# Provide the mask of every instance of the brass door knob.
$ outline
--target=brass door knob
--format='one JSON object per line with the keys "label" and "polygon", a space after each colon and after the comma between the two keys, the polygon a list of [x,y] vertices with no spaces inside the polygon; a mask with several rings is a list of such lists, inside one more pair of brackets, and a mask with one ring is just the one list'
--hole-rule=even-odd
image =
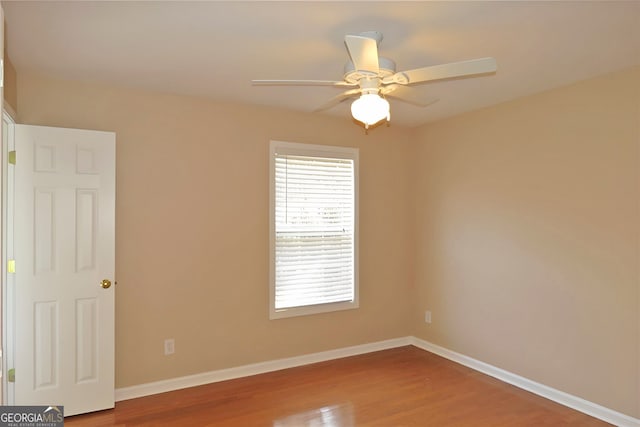
{"label": "brass door knob", "polygon": [[111,281],[107,279],[103,279],[100,283],[101,287],[104,289],[106,289],[110,287],[111,285]]}

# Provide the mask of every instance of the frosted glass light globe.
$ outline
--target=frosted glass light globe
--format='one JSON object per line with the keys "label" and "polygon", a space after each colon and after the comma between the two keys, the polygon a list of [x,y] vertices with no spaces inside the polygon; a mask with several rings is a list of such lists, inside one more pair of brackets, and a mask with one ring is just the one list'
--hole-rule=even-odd
{"label": "frosted glass light globe", "polygon": [[357,120],[365,124],[367,127],[376,123],[384,119],[389,119],[390,113],[390,106],[388,101],[382,98],[378,94],[366,93],[352,103],[351,108],[352,116]]}

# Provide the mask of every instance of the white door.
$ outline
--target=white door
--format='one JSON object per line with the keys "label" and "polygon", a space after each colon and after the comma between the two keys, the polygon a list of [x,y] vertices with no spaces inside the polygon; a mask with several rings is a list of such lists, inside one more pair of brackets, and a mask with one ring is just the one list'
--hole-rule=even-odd
{"label": "white door", "polygon": [[15,173],[15,326],[15,405],[63,405],[66,416],[114,407],[114,334],[115,194],[115,134],[107,132],[15,125],[16,160]]}

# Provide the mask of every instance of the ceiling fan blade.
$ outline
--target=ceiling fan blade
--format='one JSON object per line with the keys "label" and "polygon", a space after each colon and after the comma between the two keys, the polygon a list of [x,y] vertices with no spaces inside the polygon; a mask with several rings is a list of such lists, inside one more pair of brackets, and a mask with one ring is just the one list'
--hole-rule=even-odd
{"label": "ceiling fan blade", "polygon": [[410,84],[474,75],[495,72],[497,68],[496,60],[490,57],[471,60],[445,64],[398,72],[386,79],[383,79],[383,83],[391,83]]}
{"label": "ceiling fan blade", "polygon": [[377,45],[377,40],[367,37],[351,35],[347,35],[345,38],[345,42],[349,54],[356,70],[370,72],[377,75],[379,71],[379,65]]}
{"label": "ceiling fan blade", "polygon": [[319,107],[314,110],[314,112],[317,112],[329,109],[350,98],[360,94],[361,90],[360,88],[356,89],[352,89],[341,93],[331,99]]}
{"label": "ceiling fan blade", "polygon": [[392,98],[420,107],[425,107],[438,101],[438,98],[425,98],[421,96],[413,89],[399,84],[392,84],[381,89],[381,92],[384,96]]}
{"label": "ceiling fan blade", "polygon": [[259,86],[356,86],[358,83],[349,83],[345,81],[336,81],[314,80],[252,80],[252,85]]}

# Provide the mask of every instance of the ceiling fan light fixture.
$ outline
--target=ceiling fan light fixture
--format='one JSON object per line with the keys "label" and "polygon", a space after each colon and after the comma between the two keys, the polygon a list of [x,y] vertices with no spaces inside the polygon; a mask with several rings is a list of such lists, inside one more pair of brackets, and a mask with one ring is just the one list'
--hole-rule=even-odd
{"label": "ceiling fan light fixture", "polygon": [[390,116],[390,106],[388,101],[380,96],[376,93],[363,93],[360,97],[353,102],[351,106],[351,110],[353,118],[365,124],[366,128],[379,122],[385,119],[389,122]]}
{"label": "ceiling fan light fixture", "polygon": [[315,111],[321,111],[335,106],[346,100],[360,96],[350,105],[353,118],[367,129],[380,123],[385,119],[389,124],[390,118],[390,107],[386,97],[397,99],[421,107],[433,104],[437,99],[424,99],[418,94],[412,94],[408,86],[420,83],[494,73],[497,69],[496,59],[490,57],[429,66],[396,72],[395,62],[390,59],[379,56],[378,49],[383,34],[376,31],[369,31],[354,35],[346,35],[344,41],[350,59],[345,66],[342,81],[320,80],[253,80],[254,85],[294,85],[348,87],[349,89],[335,96]]}

